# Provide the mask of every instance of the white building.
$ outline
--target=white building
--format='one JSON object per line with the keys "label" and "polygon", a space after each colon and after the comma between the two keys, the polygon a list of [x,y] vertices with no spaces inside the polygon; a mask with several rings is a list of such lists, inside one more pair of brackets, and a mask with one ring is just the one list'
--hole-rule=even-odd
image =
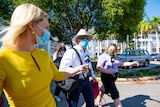
{"label": "white building", "polygon": [[141,49],[148,50],[149,53],[153,53],[154,52],[159,53],[160,51],[160,42],[159,44],[160,38],[160,34],[155,35],[157,34],[148,34],[148,37],[146,38],[133,39],[135,46],[134,45],[135,49]]}
{"label": "white building", "polygon": [[[134,43],[134,49],[141,49],[148,50],[149,53],[157,52],[158,54],[160,51],[160,42],[159,44],[160,38],[160,34],[157,34],[157,37],[156,34],[148,34],[148,37],[146,38],[141,38],[135,39],[135,38],[133,39]],[[110,43],[114,43],[117,44],[119,50],[119,54],[120,53],[126,49],[127,47],[128,46],[124,43],[119,43],[118,40],[112,39],[114,40],[108,40],[98,41],[92,40],[89,42],[89,46],[88,48],[90,51],[91,55],[95,56],[96,55],[98,56],[100,54],[107,48]]]}

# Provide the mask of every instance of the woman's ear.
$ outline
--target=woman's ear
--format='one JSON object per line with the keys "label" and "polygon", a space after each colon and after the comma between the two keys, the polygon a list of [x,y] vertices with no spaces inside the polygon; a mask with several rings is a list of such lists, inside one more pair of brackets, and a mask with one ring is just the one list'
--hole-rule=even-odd
{"label": "woman's ear", "polygon": [[28,26],[33,32],[36,26],[34,22],[30,22],[29,24],[28,22]]}

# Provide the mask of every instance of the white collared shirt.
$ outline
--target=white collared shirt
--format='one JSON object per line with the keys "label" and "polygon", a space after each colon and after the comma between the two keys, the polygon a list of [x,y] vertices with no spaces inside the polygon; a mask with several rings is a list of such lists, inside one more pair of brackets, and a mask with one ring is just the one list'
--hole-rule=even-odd
{"label": "white collared shirt", "polygon": [[[80,60],[78,56],[75,51],[75,50],[72,49],[68,49],[64,54],[60,64],[59,70],[65,70],[71,68],[77,67],[81,65]],[[88,50],[87,49],[84,51],[85,50],[78,45],[74,46],[74,48],[78,51],[81,58],[83,64],[87,63],[85,62],[85,58],[86,56],[90,56],[90,54]],[[89,62],[90,67],[89,65],[89,67],[91,71],[91,74],[92,78],[95,78],[94,72],[92,66],[91,62]],[[79,78],[83,78],[83,74],[80,72],[76,73],[81,75],[79,77]],[[88,74],[84,73],[85,76],[88,76],[86,75]]]}

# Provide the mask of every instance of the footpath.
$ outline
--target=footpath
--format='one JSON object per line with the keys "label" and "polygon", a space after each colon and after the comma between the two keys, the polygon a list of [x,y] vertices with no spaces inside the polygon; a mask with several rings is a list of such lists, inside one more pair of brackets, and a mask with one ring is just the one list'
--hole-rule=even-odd
{"label": "footpath", "polygon": [[[145,81],[156,80],[160,79],[160,75],[155,75],[155,76],[141,77],[125,78],[117,78],[116,82],[126,82],[139,81]],[[101,81],[100,77],[96,77],[97,81]]]}
{"label": "footpath", "polygon": [[160,79],[160,75],[156,75],[156,76],[142,77],[138,77],[130,78],[119,78],[115,81],[118,82],[124,82],[137,81],[143,81],[152,80],[156,80]]}

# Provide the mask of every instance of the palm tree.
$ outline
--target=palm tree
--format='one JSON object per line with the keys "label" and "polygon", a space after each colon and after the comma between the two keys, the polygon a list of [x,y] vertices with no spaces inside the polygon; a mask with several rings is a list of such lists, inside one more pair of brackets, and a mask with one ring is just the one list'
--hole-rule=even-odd
{"label": "palm tree", "polygon": [[[148,21],[141,21],[138,26],[138,30],[139,29],[137,33],[135,33],[141,36],[139,37],[135,37],[138,39],[139,38],[143,39],[144,38],[148,38],[149,26],[149,25]],[[143,44],[143,41],[141,41],[140,49],[141,48],[142,50],[143,46],[142,48]],[[137,39],[137,41],[138,41],[138,40]],[[137,48],[137,47],[136,46],[136,48]]]}
{"label": "palm tree", "polygon": [[160,48],[159,44],[159,40],[158,33],[159,29],[158,29],[160,25],[160,16],[158,17],[153,17],[153,18],[150,23],[151,28],[151,32],[154,33],[156,33],[156,52],[159,52],[159,48]]}

